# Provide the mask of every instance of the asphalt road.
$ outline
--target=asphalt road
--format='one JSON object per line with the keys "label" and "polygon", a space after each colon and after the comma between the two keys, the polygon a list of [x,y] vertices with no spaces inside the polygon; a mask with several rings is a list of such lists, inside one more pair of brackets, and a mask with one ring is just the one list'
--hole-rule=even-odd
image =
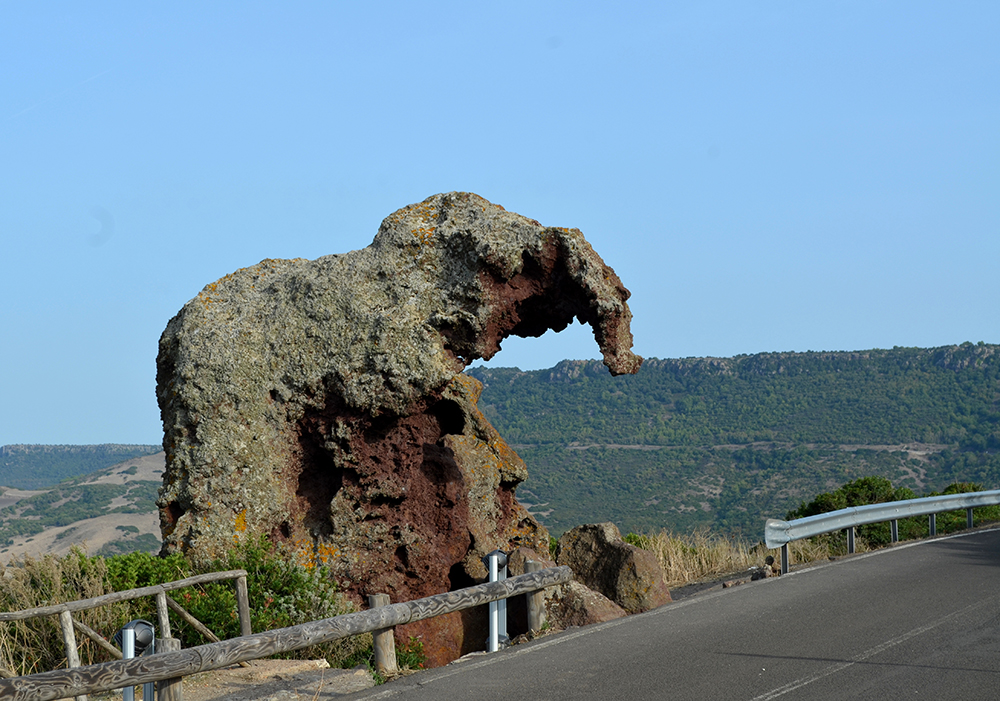
{"label": "asphalt road", "polygon": [[1000,699],[1000,528],[903,545],[684,600],[641,615],[553,635],[491,655],[468,658],[444,668],[416,674],[346,698],[357,699],[436,700],[691,699],[796,700],[940,698],[967,699]]}

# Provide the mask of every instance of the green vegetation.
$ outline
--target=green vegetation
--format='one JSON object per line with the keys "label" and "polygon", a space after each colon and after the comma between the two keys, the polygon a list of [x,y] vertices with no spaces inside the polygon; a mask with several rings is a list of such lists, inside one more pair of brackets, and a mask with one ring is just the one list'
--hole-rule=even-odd
{"label": "green vegetation", "polygon": [[[894,488],[888,478],[868,476],[846,483],[834,491],[821,494],[807,504],[803,503],[796,509],[787,513],[786,519],[802,518],[852,507],[918,498],[913,491],[904,487]],[[872,547],[878,547],[890,544],[891,540],[890,524],[886,522],[865,525],[857,527],[857,537]],[[900,540],[924,537],[928,534],[928,519],[924,516],[898,519],[898,532]],[[936,530],[939,535],[967,528],[967,516],[965,510],[954,512],[944,512],[936,515]],[[982,491],[984,487],[979,483],[951,483],[941,492],[932,492],[922,495],[926,497]],[[1000,521],[1000,506],[977,507],[975,514],[977,521]],[[817,542],[843,543],[847,537],[842,531],[817,537]]]}
{"label": "green vegetation", "polygon": [[769,353],[724,359],[647,360],[637,375],[613,378],[599,361],[565,361],[548,370],[525,372],[509,368],[473,368],[467,372],[484,383],[480,409],[527,462],[530,477],[517,494],[555,535],[581,523],[611,520],[624,531],[654,531],[664,528],[683,533],[705,526],[719,532],[759,538],[765,518],[785,514],[805,499],[862,476],[877,475],[920,494],[958,481],[1000,486],[1000,345],[968,344],[932,349],[899,348],[856,352]]}
{"label": "green vegetation", "polygon": [[156,445],[137,445],[106,444],[102,445],[14,445],[0,446],[0,484],[26,490],[42,489],[56,484],[64,479],[93,472],[133,458],[158,453],[163,447]]}
{"label": "green vegetation", "polygon": [[[0,609],[10,611],[98,596],[102,594],[173,581],[205,571],[246,569],[253,630],[262,631],[335,616],[352,610],[351,604],[339,593],[326,568],[306,568],[287,553],[273,550],[265,539],[242,544],[204,570],[197,570],[181,555],[159,557],[140,552],[110,557],[91,557],[76,548],[66,557],[45,556],[8,566],[0,577]],[[57,668],[65,662],[60,630],[44,617],[22,622],[0,624],[0,666],[20,675]],[[174,591],[170,595],[222,639],[240,635],[233,582],[224,582]],[[102,607],[73,615],[110,639],[120,626],[135,617],[156,621],[155,603],[151,596],[136,600]],[[372,665],[371,635],[365,635],[312,647],[285,656],[304,659],[326,657],[333,666],[352,667],[360,662]],[[177,618],[172,617],[173,633],[186,648],[207,642],[199,633]],[[88,664],[111,659],[107,653],[82,636],[79,640],[82,663]],[[415,667],[423,664],[422,646],[416,640],[401,649],[400,662]]]}

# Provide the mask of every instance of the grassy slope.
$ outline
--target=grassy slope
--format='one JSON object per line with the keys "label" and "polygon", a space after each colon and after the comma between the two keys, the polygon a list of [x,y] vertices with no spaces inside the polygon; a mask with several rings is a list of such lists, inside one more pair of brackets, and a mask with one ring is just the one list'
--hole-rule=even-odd
{"label": "grassy slope", "polygon": [[163,453],[136,457],[116,465],[65,480],[47,489],[33,491],[9,490],[0,498],[0,559],[4,562],[27,555],[37,556],[44,553],[64,554],[74,545],[85,545],[91,554],[112,554],[136,551],[157,551],[160,546],[158,514],[155,503],[164,465]]}

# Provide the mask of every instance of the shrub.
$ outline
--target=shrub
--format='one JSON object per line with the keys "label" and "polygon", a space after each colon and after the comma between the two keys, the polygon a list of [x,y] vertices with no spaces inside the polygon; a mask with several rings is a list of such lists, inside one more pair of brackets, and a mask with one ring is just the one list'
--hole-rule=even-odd
{"label": "shrub", "polygon": [[[297,563],[286,551],[271,548],[265,539],[241,545],[203,570],[193,569],[187,559],[178,554],[161,557],[142,552],[106,557],[90,557],[78,548],[62,558],[50,555],[37,559],[27,558],[4,569],[0,582],[0,610],[13,611],[99,596],[103,594],[164,583],[208,571],[246,569],[253,630],[258,632],[336,616],[351,611],[351,604],[339,593],[326,568],[307,568]],[[0,624],[0,665],[13,676],[65,667],[65,654],[58,620],[50,617]],[[173,591],[168,594],[223,640],[240,634],[233,581],[227,581]],[[156,622],[155,598],[147,597],[74,613],[74,617],[109,638],[130,619],[140,618]],[[350,666],[371,660],[371,635],[362,635],[281,655],[288,658],[303,659],[327,658],[332,666]],[[77,636],[82,665],[110,660],[110,655],[84,636]],[[188,647],[208,642],[194,628],[172,616],[172,633]]]}
{"label": "shrub", "polygon": [[[855,506],[905,500],[917,498],[916,494],[908,488],[893,488],[890,481],[884,477],[868,476],[846,483],[835,491],[821,494],[808,504],[802,503],[799,508],[788,513],[786,519],[801,518]],[[868,546],[878,547],[891,543],[891,527],[889,522],[862,525],[857,528],[858,539]],[[928,531],[927,516],[898,519],[899,540],[915,539],[926,536]],[[964,510],[938,514],[936,519],[937,533],[947,533],[966,528],[966,515]],[[982,491],[982,485],[964,482],[951,484],[942,492],[931,492],[923,496],[934,496]],[[846,551],[846,535],[843,531],[819,536],[814,540],[827,543],[832,552]],[[1000,520],[1000,506],[979,507],[976,513],[979,520]]]}

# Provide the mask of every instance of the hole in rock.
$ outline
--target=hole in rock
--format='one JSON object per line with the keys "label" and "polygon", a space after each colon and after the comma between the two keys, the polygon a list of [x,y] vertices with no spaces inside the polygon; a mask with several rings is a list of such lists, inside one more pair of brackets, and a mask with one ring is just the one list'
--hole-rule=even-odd
{"label": "hole in rock", "polygon": [[171,526],[175,525],[185,512],[184,510],[177,501],[170,501],[167,505],[164,511],[166,517],[169,525]]}
{"label": "hole in rock", "polygon": [[421,470],[430,482],[441,485],[462,480],[461,471],[456,462],[454,454],[451,448],[430,444],[423,444],[423,460],[421,466]]}
{"label": "hole in rock", "polygon": [[332,459],[326,452],[314,445],[304,445],[302,470],[299,474],[296,492],[302,511],[302,525],[318,536],[330,535],[331,530],[329,512],[330,504],[343,485],[346,470],[336,467]]}
{"label": "hole in rock", "polygon": [[406,547],[401,545],[395,549],[395,557],[404,571],[409,568],[410,564],[407,549]]}
{"label": "hole in rock", "polygon": [[449,571],[449,591],[455,591],[464,588],[470,587],[479,583],[466,573],[463,564],[460,562],[453,565]]}
{"label": "hole in rock", "polygon": [[439,426],[441,435],[459,435],[463,433],[465,428],[465,419],[461,408],[458,403],[452,400],[446,399],[438,402],[429,409],[428,413],[436,418]]}

